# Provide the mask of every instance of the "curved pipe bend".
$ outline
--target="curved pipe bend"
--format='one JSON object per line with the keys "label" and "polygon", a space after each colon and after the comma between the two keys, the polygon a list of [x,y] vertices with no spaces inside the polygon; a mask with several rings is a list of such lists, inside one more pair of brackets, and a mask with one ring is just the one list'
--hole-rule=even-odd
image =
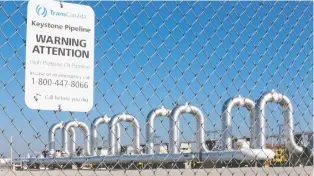
{"label": "curved pipe bend", "polygon": [[274,91],[270,91],[263,94],[257,102],[256,107],[256,121],[257,119],[256,128],[256,133],[255,135],[257,138],[255,145],[255,148],[266,148],[266,136],[265,138],[266,130],[266,116],[265,109],[268,102],[275,102],[280,104],[283,112],[284,124],[284,134],[285,144],[289,152],[300,154],[304,151],[303,147],[297,145],[294,138],[294,134],[293,132],[294,128],[293,109],[292,104],[287,96],[284,95],[280,93]]}
{"label": "curved pipe bend", "polygon": [[[62,129],[64,127],[64,123],[62,122],[58,122],[54,124],[50,127],[48,134],[49,150],[50,155],[53,155],[55,151],[55,137],[57,130]],[[74,152],[75,154],[76,142],[76,134],[74,129],[72,128],[70,128],[69,131],[69,133],[72,139],[70,142],[71,153],[72,152]]]}
{"label": "curved pipe bend", "polygon": [[[79,121],[73,120],[75,121],[70,121],[65,124],[63,129],[62,131],[62,135],[63,153],[64,151],[65,155],[69,155],[68,140],[68,131],[70,131],[70,128],[75,127],[75,128],[79,128],[84,132],[85,140],[84,138],[85,144],[84,148],[85,150],[85,154],[86,156],[90,155],[90,131],[88,127],[85,123]],[[75,153],[71,153],[72,156]]]}
{"label": "curved pipe bend", "polygon": [[[95,119],[94,120],[91,125],[91,148],[92,152],[90,153],[94,156],[97,156],[97,153],[96,153],[98,145],[98,131],[97,131],[100,124],[108,124],[110,120],[110,118],[109,117],[105,115],[106,116],[102,116]],[[120,141],[120,135],[121,137],[120,130],[120,126],[121,125],[117,124],[116,131],[116,141],[117,141],[116,145],[116,149],[119,149]],[[118,152],[120,151],[115,151]]]}
{"label": "curved pipe bend", "polygon": [[169,117],[170,113],[171,115],[171,110],[169,109],[167,109],[162,106],[163,107],[159,108],[153,110],[149,113],[147,118],[146,133],[146,148],[147,154],[154,154],[154,139],[153,141],[155,129],[154,124],[155,119],[158,117]]}
{"label": "curved pipe bend", "polygon": [[[116,143],[115,139],[117,135],[116,132],[116,127],[118,123],[123,121],[133,123],[133,145],[135,152],[135,154],[139,154],[140,152],[140,128],[139,123],[135,118],[134,116],[126,114],[117,114],[119,115],[115,115],[109,122],[109,151],[111,155],[118,155],[120,152],[120,146],[120,144],[118,149],[116,149]],[[115,152],[118,151],[119,151],[119,152]]]}
{"label": "curved pipe bend", "polygon": [[[222,140],[222,150],[232,150],[232,109],[236,107],[243,107],[247,109],[250,113],[250,122],[251,140],[252,142],[254,140],[255,136],[254,128],[255,106],[255,102],[247,98],[238,96],[240,97],[233,97],[228,99],[224,104],[222,110],[222,133],[223,131]],[[251,148],[253,148],[253,143],[251,142]]]}
{"label": "curved pipe bend", "polygon": [[171,114],[171,116],[169,126],[170,134],[169,132],[169,136],[170,144],[169,142],[170,149],[170,153],[176,154],[179,153],[180,144],[179,135],[178,130],[179,132],[179,127],[178,122],[179,124],[179,118],[183,113],[187,113],[192,114],[195,118],[197,122],[197,128],[198,132],[197,139],[198,143],[197,144],[197,148],[200,149],[200,152],[206,152],[210,151],[206,148],[205,141],[205,134],[204,130],[205,128],[204,121],[204,117],[200,109],[196,107],[191,105],[185,104],[186,105],[181,105],[174,108]]}

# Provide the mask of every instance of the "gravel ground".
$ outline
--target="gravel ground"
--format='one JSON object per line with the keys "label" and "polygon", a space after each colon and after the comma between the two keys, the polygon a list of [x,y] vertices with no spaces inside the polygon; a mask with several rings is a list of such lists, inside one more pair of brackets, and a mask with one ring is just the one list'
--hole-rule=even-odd
{"label": "gravel ground", "polygon": [[128,171],[120,170],[98,170],[94,171],[90,170],[79,170],[81,171],[73,170],[39,170],[17,171],[13,172],[9,170],[5,169],[0,169],[0,175],[11,176],[44,176],[48,175],[53,176],[61,176],[59,175],[74,176],[81,175],[86,176],[99,175],[104,176],[108,175],[115,176],[147,176],[158,175],[162,176],[166,175],[177,176],[189,176],[193,175],[202,176],[229,176],[233,175],[236,176],[241,175],[250,176],[257,175],[255,176],[266,175],[276,175],[302,176],[304,175],[313,176],[313,167],[308,166],[306,167],[286,167],[282,168],[278,167],[274,168],[231,168],[209,169],[165,169],[143,170],[142,171],[136,170],[126,170]]}

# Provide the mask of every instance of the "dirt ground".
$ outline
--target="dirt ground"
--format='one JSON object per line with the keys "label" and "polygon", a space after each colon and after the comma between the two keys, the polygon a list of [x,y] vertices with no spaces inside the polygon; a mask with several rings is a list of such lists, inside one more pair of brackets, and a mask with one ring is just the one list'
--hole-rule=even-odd
{"label": "dirt ground", "polygon": [[229,176],[233,175],[236,176],[241,175],[250,176],[257,175],[255,176],[268,175],[276,175],[280,176],[284,175],[295,176],[313,176],[313,167],[308,166],[304,167],[276,167],[274,168],[268,167],[259,168],[255,167],[249,168],[250,167],[240,168],[230,168],[208,169],[164,169],[142,170],[98,170],[94,171],[90,170],[44,170],[31,170],[17,171],[13,172],[7,169],[0,169],[0,175],[11,176],[44,176],[48,175],[53,176],[64,176],[62,175],[71,176],[76,176],[80,175],[87,176],[99,175],[104,176],[108,175],[113,176],[147,176],[158,175],[162,176],[166,175],[177,176],[189,176],[193,175],[202,176]]}

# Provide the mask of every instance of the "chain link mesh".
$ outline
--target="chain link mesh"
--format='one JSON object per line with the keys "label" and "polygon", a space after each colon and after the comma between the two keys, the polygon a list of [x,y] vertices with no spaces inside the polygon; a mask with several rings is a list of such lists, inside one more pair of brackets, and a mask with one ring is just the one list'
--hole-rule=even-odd
{"label": "chain link mesh", "polygon": [[[95,12],[95,38],[94,105],[92,110],[87,113],[31,110],[24,104],[24,86],[27,1],[0,1],[0,118],[0,164],[2,168],[0,175],[140,175],[250,175],[311,175],[313,162],[312,150],[313,146],[313,96],[312,92],[313,72],[313,2],[236,2],[158,2],[152,1],[140,2],[75,1],[73,3],[88,4]],[[49,164],[42,163],[43,153],[49,146],[48,135],[50,127],[56,123],[78,120],[90,126],[97,117],[106,116],[111,118],[120,113],[131,114],[139,122],[141,151],[136,155],[136,148],[132,147],[133,133],[136,123],[119,122],[121,137],[116,139],[121,147],[120,155],[129,162],[117,159],[109,163],[105,156],[98,163],[93,163],[91,157],[84,155],[84,131],[75,128],[76,138],[72,137],[70,142],[75,142],[78,151],[64,164],[57,163],[59,157],[56,151]],[[293,108],[293,125],[289,126],[282,116],[291,111],[284,102],[268,103],[265,107],[265,131],[258,133],[260,123],[257,119],[250,121],[251,111],[245,103],[239,103],[229,107],[226,103],[229,98],[250,99],[255,103],[255,109],[259,108],[262,93],[269,92],[274,97],[273,93],[280,93],[288,98]],[[96,154],[110,156],[109,134],[111,127],[105,124],[97,128],[97,146],[103,149]],[[152,110],[162,107],[166,108],[173,113],[156,115],[154,126],[150,126],[148,115]],[[294,143],[302,148],[302,153],[288,149],[289,138],[285,135],[289,128],[293,128]],[[266,138],[265,149],[253,148],[259,135]],[[205,134],[204,144],[209,154],[202,154],[202,145],[197,145],[201,140],[197,136],[202,130]],[[62,149],[61,129],[55,135],[55,150]],[[36,159],[15,163],[13,168],[10,158],[10,148],[15,159],[20,160],[31,157]],[[186,154],[171,155],[174,149],[171,145],[172,139],[179,144],[178,152]],[[180,122],[173,122],[177,107],[187,107],[178,116]],[[224,115],[230,115],[232,125],[223,130],[225,124]],[[230,136],[231,146],[228,147],[223,139],[226,134]],[[246,151],[255,151],[255,159],[242,153]],[[146,154],[150,148],[149,141],[154,144],[153,155]],[[150,140],[146,135],[148,128],[152,128],[153,132]],[[79,162],[74,158],[80,155],[83,162]],[[198,109],[201,115],[194,112],[192,107]],[[180,139],[173,136],[176,131]],[[184,161],[184,155],[191,158]],[[265,155],[268,159],[258,159]],[[255,132],[252,139],[251,131]],[[144,161],[137,161],[142,157]]]}

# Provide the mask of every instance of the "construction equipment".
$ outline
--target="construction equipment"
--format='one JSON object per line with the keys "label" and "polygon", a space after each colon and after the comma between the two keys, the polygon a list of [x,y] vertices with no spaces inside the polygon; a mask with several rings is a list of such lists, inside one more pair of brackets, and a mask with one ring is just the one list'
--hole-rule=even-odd
{"label": "construction equipment", "polygon": [[265,162],[265,166],[273,166],[271,167],[278,166],[283,166],[287,162],[289,155],[288,157],[288,153],[285,147],[285,145],[281,144],[277,144],[273,145],[268,143],[267,145],[266,143],[266,148],[271,149],[275,152],[275,156],[270,160],[268,160]]}

